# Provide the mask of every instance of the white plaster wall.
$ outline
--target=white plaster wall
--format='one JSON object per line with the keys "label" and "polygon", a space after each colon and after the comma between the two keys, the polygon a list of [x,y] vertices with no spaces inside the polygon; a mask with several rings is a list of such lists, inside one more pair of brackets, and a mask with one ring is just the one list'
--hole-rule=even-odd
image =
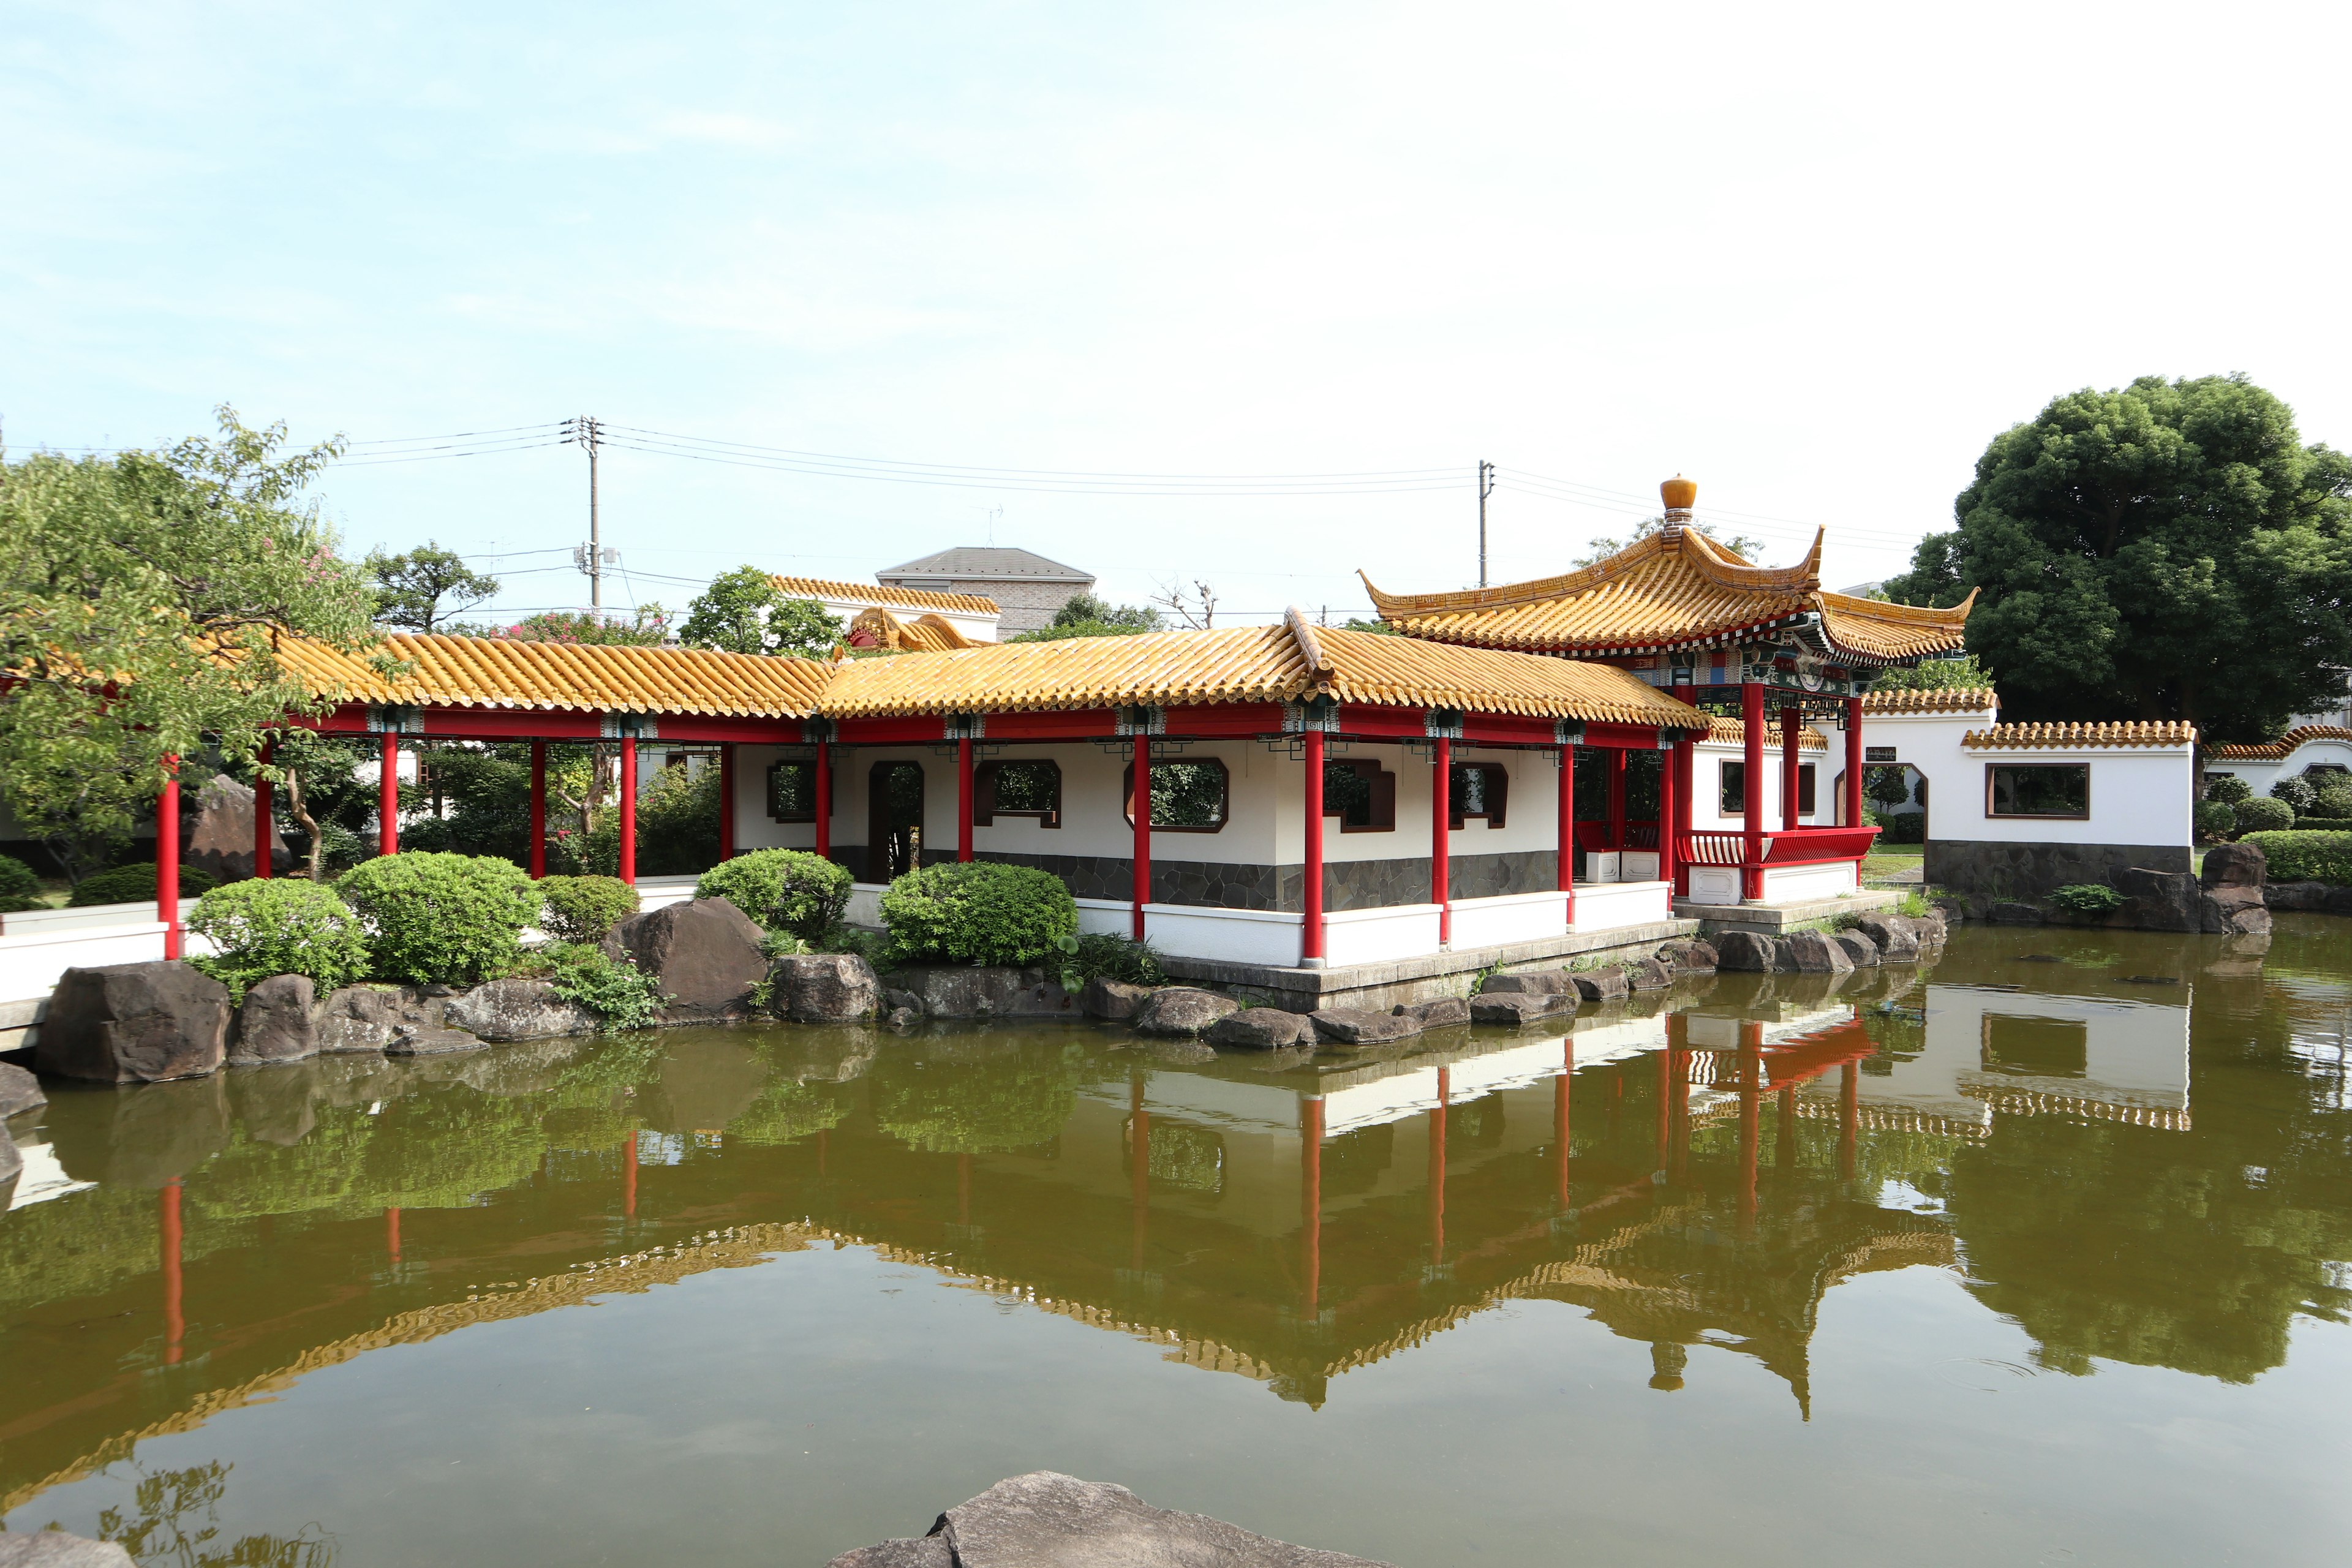
{"label": "white plaster wall", "polygon": [[[2193,840],[2194,758],[2189,746],[2174,748],[2119,748],[2105,750],[1964,750],[1929,772],[1928,831],[1937,839],[2021,843],[2189,846]],[[1986,813],[1987,765],[2001,764],[2086,763],[2090,769],[2090,816],[2083,820],[1990,816]]]}
{"label": "white plaster wall", "polygon": [[[1509,778],[1505,826],[1496,830],[1485,818],[1472,818],[1449,835],[1449,854],[1454,856],[1554,851],[1560,773],[1547,751],[1478,747],[1458,744],[1452,748],[1453,762],[1500,764]],[[1389,832],[1342,832],[1338,817],[1326,818],[1323,849],[1327,862],[1427,858],[1433,844],[1433,763],[1427,755],[1416,755],[1401,744],[1352,742],[1328,747],[1328,760],[1372,761],[1397,776],[1396,828]],[[1302,864],[1305,858],[1304,761],[1282,755],[1273,796],[1280,864]]]}
{"label": "white plaster wall", "polygon": [[[1694,745],[1692,828],[1736,831],[1745,826],[1744,816],[1721,812],[1721,763],[1744,761],[1744,749],[1739,745],[1709,741]],[[1801,826],[1835,825],[1836,783],[1843,766],[1842,748],[1833,765],[1831,752],[1801,750],[1800,763],[1816,770],[1815,811],[1801,816]],[[1767,742],[1764,759],[1764,825],[1768,830],[1781,826],[1781,767],[1777,726]]]}
{"label": "white plaster wall", "polygon": [[2306,742],[2283,761],[2209,760],[2206,772],[2209,776],[2229,773],[2244,779],[2256,795],[2267,797],[2273,784],[2282,778],[2301,775],[2308,767],[2323,763],[2352,768],[2352,741],[2328,740]]}

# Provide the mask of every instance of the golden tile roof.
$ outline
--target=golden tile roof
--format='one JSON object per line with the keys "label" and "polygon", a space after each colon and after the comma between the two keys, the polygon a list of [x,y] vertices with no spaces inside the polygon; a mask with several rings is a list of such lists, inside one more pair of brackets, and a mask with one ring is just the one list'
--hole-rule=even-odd
{"label": "golden tile roof", "polygon": [[942,652],[978,645],[939,614],[927,614],[911,620],[903,620],[879,606],[869,606],[852,619],[847,629],[853,640],[861,630],[870,636],[873,646],[894,651]]}
{"label": "golden tile roof", "polygon": [[1703,646],[1814,614],[1832,651],[1866,664],[1894,663],[1957,650],[1972,601],[1949,609],[1903,606],[1821,590],[1822,534],[1799,566],[1759,568],[1694,528],[1683,527],[1648,534],[1610,559],[1570,574],[1517,584],[1431,595],[1391,595],[1363,582],[1381,618],[1414,637],[1485,647],[1591,656]]}
{"label": "golden tile roof", "polygon": [[903,588],[874,583],[862,583],[773,574],[770,580],[782,591],[793,597],[889,605],[922,610],[949,610],[993,616],[1000,612],[996,602],[984,596]]}
{"label": "golden tile roof", "polygon": [[1992,688],[1954,688],[1921,690],[1886,690],[1868,692],[1863,700],[1864,716],[1970,712],[1998,710],[1998,698]]}
{"label": "golden tile roof", "polygon": [[1962,744],[1969,749],[2031,749],[2057,750],[2161,747],[2192,744],[2196,739],[2194,725],[2183,721],[2064,723],[2016,723],[1965,732]]}
{"label": "golden tile roof", "polygon": [[[1709,731],[1706,740],[1711,742],[1745,745],[1745,724],[1742,719],[1717,715],[1710,717]],[[1799,747],[1801,751],[1827,751],[1827,739],[1809,726],[1800,726]],[[1766,744],[1768,751],[1778,748],[1780,742],[1779,726],[1769,721],[1766,726]]]}
{"label": "golden tile roof", "polygon": [[2251,744],[2225,744],[2210,747],[2208,755],[2216,760],[2252,761],[2284,761],[2303,745],[2311,742],[2332,741],[2352,742],[2352,728],[2330,725],[2296,726],[2273,742]]}
{"label": "golden tile roof", "polygon": [[380,650],[406,665],[409,673],[388,682],[367,658],[343,654],[316,643],[289,641],[280,657],[321,693],[372,705],[481,707],[740,716],[804,716],[812,712],[832,668],[823,661],[674,648],[390,634]]}

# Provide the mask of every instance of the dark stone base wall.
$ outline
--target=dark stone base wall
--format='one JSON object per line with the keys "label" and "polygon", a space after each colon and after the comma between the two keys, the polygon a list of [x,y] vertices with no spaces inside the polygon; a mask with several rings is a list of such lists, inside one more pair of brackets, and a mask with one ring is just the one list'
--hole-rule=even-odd
{"label": "dark stone base wall", "polygon": [[2111,884],[2111,873],[2128,868],[2185,873],[2192,869],[2191,852],[2188,847],[1931,840],[1924,847],[1924,880],[1928,886],[1993,900],[2034,900],[2063,885]]}
{"label": "dark stone base wall", "polygon": [[[1296,911],[1303,908],[1303,865],[1276,866],[1154,858],[1151,869],[1150,902],[1241,910]],[[1429,861],[1422,858],[1327,862],[1325,868],[1325,907],[1332,911],[1426,903],[1431,890]],[[1450,863],[1450,889],[1455,900],[1550,890],[1557,863],[1552,851],[1456,856]],[[1128,858],[1036,855],[979,851],[979,859],[1034,867],[1059,877],[1076,897],[1123,901],[1132,898],[1132,862]],[[863,882],[881,879],[867,874],[866,846],[835,846],[831,857]],[[926,851],[927,865],[954,858]]]}

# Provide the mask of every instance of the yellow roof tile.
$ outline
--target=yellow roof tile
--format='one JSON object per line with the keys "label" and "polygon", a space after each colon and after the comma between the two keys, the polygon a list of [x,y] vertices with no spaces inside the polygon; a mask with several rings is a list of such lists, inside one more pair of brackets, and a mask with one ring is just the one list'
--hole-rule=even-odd
{"label": "yellow roof tile", "polygon": [[1998,697],[1991,688],[1956,688],[1921,690],[1907,689],[1872,691],[1864,697],[1864,714],[1899,715],[1980,711],[1998,709]]}
{"label": "yellow roof tile", "polygon": [[[1745,724],[1742,719],[1712,715],[1706,740],[1713,742],[1740,745],[1745,742]],[[1801,751],[1826,751],[1828,742],[1822,734],[1808,726],[1800,726],[1799,747]],[[1778,724],[1768,721],[1766,727],[1766,745],[1768,750],[1776,749],[1780,742]]]}
{"label": "yellow roof tile", "polygon": [[2275,741],[2259,743],[2221,744],[2210,748],[2209,755],[2215,760],[2252,761],[2284,761],[2303,744],[2322,741],[2352,742],[2352,728],[2329,725],[2310,725],[2295,727]]}
{"label": "yellow roof tile", "polygon": [[807,716],[829,676],[831,667],[820,661],[665,647],[598,646],[513,639],[391,634],[377,651],[403,662],[408,673],[388,682],[367,657],[344,654],[313,642],[289,641],[280,657],[320,692],[347,701],[399,706],[451,706],[745,716]]}
{"label": "yellow roof tile", "polygon": [[773,574],[770,580],[781,590],[794,597],[854,601],[929,610],[950,610],[994,616],[1000,612],[996,602],[984,596],[905,588],[872,583],[862,583]]}
{"label": "yellow roof tile", "polygon": [[909,620],[902,620],[878,605],[862,610],[847,626],[854,647],[860,631],[869,635],[871,645],[894,651],[940,652],[976,646],[975,642],[935,612]]}
{"label": "yellow roof tile", "polygon": [[2175,746],[2194,743],[2197,735],[2192,724],[2182,721],[2066,723],[2023,723],[2001,725],[1964,733],[1962,745],[1970,749],[2084,749]]}

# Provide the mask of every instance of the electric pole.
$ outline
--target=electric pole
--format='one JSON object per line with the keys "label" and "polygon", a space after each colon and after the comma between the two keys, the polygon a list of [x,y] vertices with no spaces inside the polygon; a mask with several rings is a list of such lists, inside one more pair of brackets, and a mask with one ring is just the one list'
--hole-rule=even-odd
{"label": "electric pole", "polygon": [[1481,589],[1488,585],[1486,500],[1494,489],[1496,467],[1489,461],[1481,460],[1478,465],[1478,585]]}
{"label": "electric pole", "polygon": [[575,563],[590,576],[592,607],[601,610],[603,555],[598,507],[597,469],[602,431],[601,423],[593,416],[582,416],[565,422],[564,442],[583,445],[588,457],[590,539],[583,562],[575,551]]}

